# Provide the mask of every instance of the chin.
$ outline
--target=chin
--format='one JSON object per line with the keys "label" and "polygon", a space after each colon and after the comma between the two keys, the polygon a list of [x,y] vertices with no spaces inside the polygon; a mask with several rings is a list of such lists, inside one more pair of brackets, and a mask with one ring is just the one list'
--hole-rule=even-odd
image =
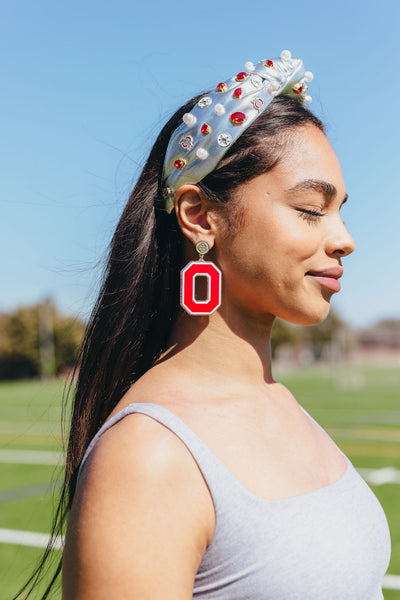
{"label": "chin", "polygon": [[295,312],[288,312],[276,315],[277,317],[295,325],[308,326],[318,325],[326,319],[329,313],[330,307],[329,301],[325,301],[314,305],[309,305],[301,311],[297,308]]}

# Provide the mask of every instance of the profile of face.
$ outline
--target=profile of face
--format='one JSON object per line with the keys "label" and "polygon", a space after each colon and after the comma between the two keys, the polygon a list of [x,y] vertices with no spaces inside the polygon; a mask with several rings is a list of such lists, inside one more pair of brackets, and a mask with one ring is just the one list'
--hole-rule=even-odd
{"label": "profile of face", "polygon": [[355,245],[340,216],[340,209],[346,198],[346,191],[338,158],[324,133],[314,125],[309,124],[293,131],[279,163],[269,172],[258,176],[236,188],[234,195],[241,218],[241,226],[231,235],[225,229],[217,217],[212,229],[215,233],[213,255],[223,274],[223,294],[222,311],[232,309],[256,316],[273,315],[296,324],[310,325],[319,323],[328,315],[331,296],[340,290],[339,277],[343,274],[342,258],[353,252]]}

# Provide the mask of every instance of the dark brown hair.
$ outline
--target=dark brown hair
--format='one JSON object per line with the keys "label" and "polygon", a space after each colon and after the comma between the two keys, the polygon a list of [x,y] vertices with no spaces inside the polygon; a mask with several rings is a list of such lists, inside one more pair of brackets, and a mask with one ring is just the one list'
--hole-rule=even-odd
{"label": "dark brown hair", "polygon": [[[90,441],[130,386],[152,366],[166,348],[174,314],[179,303],[179,272],[182,249],[182,239],[175,215],[165,212],[161,181],[164,156],[171,135],[181,122],[183,114],[191,109],[201,96],[197,96],[178,110],[161,131],[121,217],[111,242],[101,290],[88,324],[79,359],[79,373],[74,393],[63,489],[52,526],[52,537],[35,572],[14,599],[27,597],[41,578],[57,535],[61,535],[71,507],[75,491],[78,468]],[[235,142],[213,172],[207,175],[198,185],[210,200],[223,210],[238,185],[272,169],[279,161],[283,149],[294,129],[311,124],[324,131],[322,123],[296,100],[279,95]],[[62,568],[62,558],[42,599],[48,598]],[[67,407],[68,393],[64,399],[64,412]]]}

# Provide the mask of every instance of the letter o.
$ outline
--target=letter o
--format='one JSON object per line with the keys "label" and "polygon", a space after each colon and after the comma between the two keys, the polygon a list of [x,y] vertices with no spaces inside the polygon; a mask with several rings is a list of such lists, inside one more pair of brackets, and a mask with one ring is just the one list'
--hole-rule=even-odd
{"label": "letter o", "polygon": [[[212,262],[202,261],[199,260],[188,263],[181,272],[181,294],[180,301],[181,305],[189,314],[196,315],[207,315],[212,313],[221,305],[221,271]],[[198,276],[206,276],[208,281],[207,288],[207,296],[206,300],[196,300],[195,295],[195,278]]]}

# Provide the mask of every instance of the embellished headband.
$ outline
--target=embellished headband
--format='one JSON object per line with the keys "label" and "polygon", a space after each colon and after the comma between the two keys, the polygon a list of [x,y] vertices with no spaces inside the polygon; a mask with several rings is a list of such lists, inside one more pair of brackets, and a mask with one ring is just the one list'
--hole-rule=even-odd
{"label": "embellished headband", "polygon": [[279,58],[260,60],[255,66],[251,61],[245,64],[246,71],[241,72],[224,82],[219,83],[216,88],[200,99],[191,111],[183,115],[183,122],[172,134],[165,156],[163,176],[163,193],[167,212],[171,213],[173,209],[173,199],[177,188],[186,183],[197,183],[214,169],[232,144],[243,132],[267,107],[275,96],[279,94],[294,97],[302,103],[311,103],[307,85],[313,78],[313,73],[304,70],[302,59],[293,58],[288,50],[284,50]]}

